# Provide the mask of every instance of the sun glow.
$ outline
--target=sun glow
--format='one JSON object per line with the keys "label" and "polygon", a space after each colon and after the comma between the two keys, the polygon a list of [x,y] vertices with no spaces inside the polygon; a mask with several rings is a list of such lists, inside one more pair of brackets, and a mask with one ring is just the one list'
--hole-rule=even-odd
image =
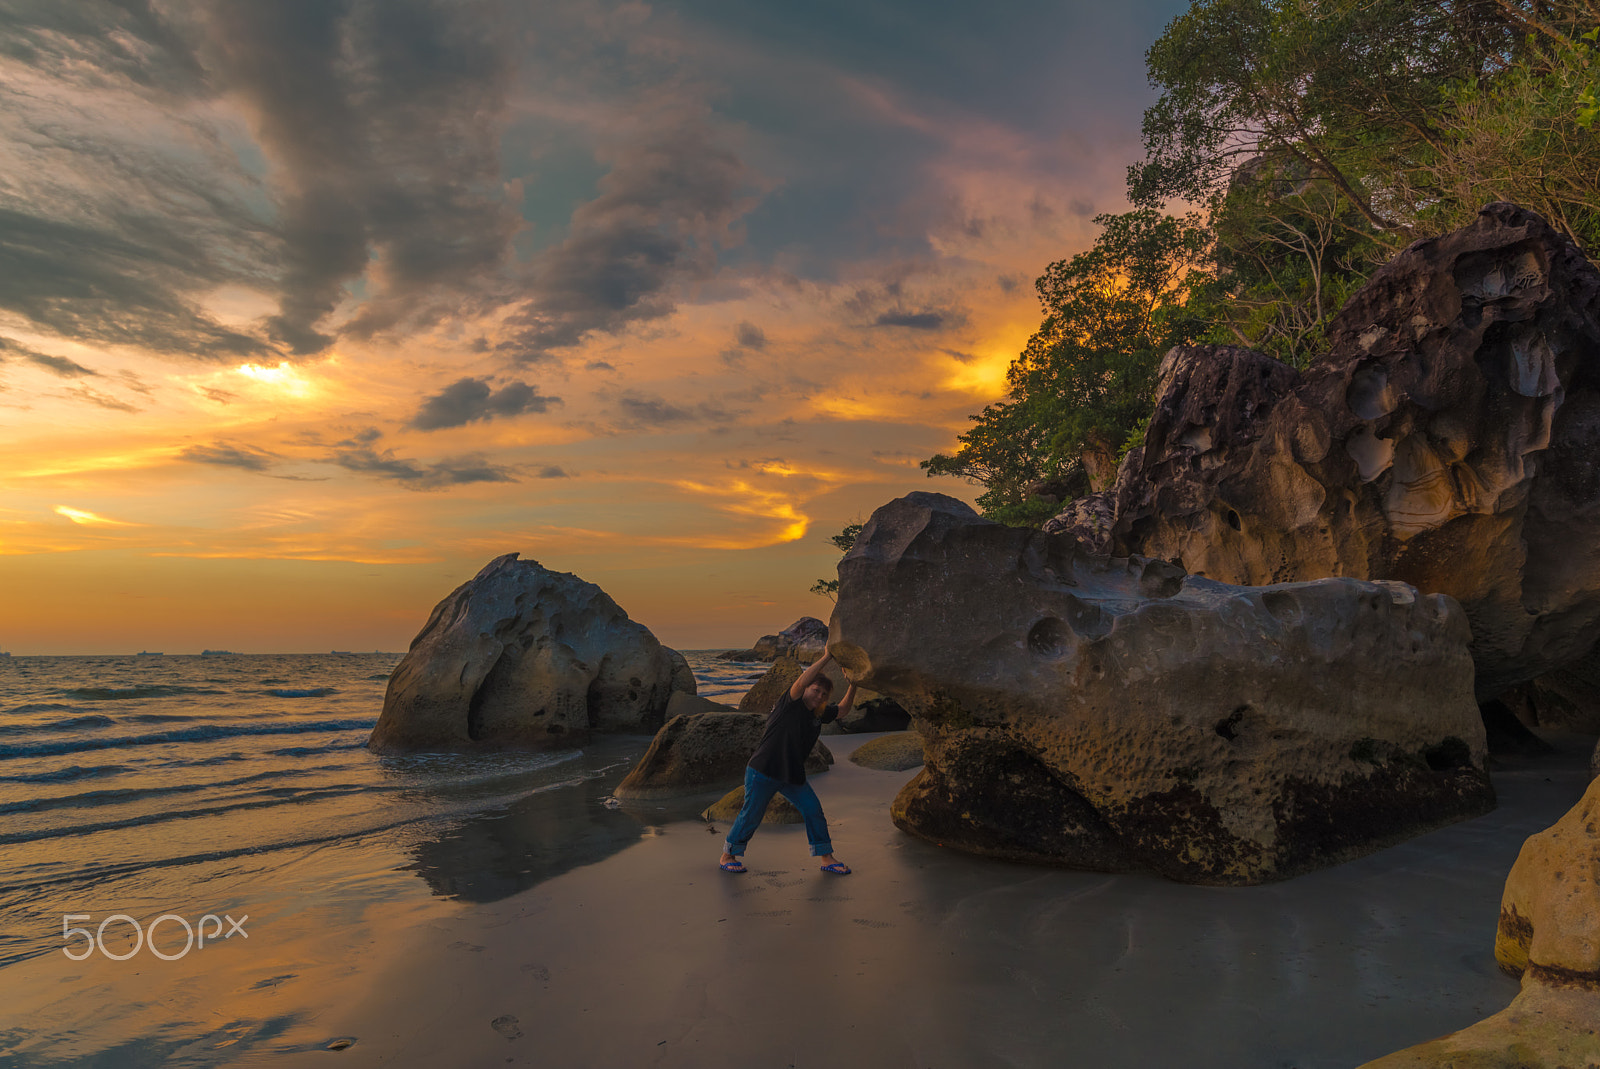
{"label": "sun glow", "polygon": [[286,395],[301,398],[309,396],[315,392],[315,385],[297,369],[286,361],[282,361],[274,367],[250,363],[243,364],[233,369],[235,373],[262,385],[271,387]]}
{"label": "sun glow", "polygon": [[91,526],[133,526],[128,523],[103,517],[89,511],[77,509],[63,505],[56,505],[53,510],[76,524]]}

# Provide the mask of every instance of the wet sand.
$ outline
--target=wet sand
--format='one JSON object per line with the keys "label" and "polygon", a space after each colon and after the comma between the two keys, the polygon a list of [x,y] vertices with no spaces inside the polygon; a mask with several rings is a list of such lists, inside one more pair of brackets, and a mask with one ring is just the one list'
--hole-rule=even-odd
{"label": "wet sand", "polygon": [[[1182,886],[1151,878],[1075,873],[980,860],[904,836],[887,819],[888,801],[911,774],[867,771],[844,759],[866,736],[829,738],[839,763],[815,782],[851,877],[818,873],[799,827],[763,827],[750,846],[748,875],[723,874],[714,866],[724,832],[689,818],[691,803],[643,814],[642,835],[581,865],[379,934],[383,949],[312,1014],[238,1057],[233,1064],[287,1066],[811,1067],[829,1065],[947,1069],[981,1066],[1346,1067],[1459,1028],[1505,1007],[1518,986],[1496,970],[1491,947],[1503,879],[1525,838],[1553,822],[1582,796],[1591,737],[1562,737],[1556,757],[1505,760],[1493,775],[1501,803],[1495,812],[1342,866],[1269,887],[1223,889]],[[451,866],[503,871],[531,841],[516,825],[541,818],[530,809],[495,831],[462,838],[448,857]],[[356,1040],[337,1054],[320,1048],[338,1036]]]}

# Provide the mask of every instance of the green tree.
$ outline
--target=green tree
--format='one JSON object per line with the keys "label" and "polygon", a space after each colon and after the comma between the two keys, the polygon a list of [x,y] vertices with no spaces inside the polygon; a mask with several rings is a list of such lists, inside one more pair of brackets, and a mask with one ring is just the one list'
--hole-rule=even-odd
{"label": "green tree", "polygon": [[1173,216],[1148,208],[1095,218],[1102,231],[1091,249],[1050,265],[1036,283],[1045,319],[1008,371],[1009,396],[972,418],[976,426],[958,437],[959,449],[922,462],[929,474],[963,477],[986,486],[977,503],[987,516],[1011,524],[1036,524],[1056,512],[1058,503],[1030,493],[1031,485],[1052,479],[1073,495],[1104,487],[1112,474],[1119,448],[1149,412],[1156,368],[1167,349],[1193,337],[1202,325],[1185,311],[1190,291],[1199,282],[1211,239],[1197,215]]}
{"label": "green tree", "polygon": [[[848,525],[838,534],[833,536],[828,540],[842,553],[848,553],[853,547],[864,526],[863,522],[857,521]],[[840,583],[836,577],[832,579],[821,578],[815,581],[808,592],[835,599]]]}

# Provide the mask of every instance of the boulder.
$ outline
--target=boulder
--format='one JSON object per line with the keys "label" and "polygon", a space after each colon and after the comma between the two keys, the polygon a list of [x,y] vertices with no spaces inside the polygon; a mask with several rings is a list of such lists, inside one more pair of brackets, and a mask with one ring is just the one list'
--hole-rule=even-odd
{"label": "boulder", "polygon": [[1594,1066],[1600,1063],[1600,780],[1594,781],[1578,804],[1553,826],[1527,840],[1506,882],[1495,944],[1495,956],[1502,969],[1522,981],[1520,993],[1505,1010],[1460,1031],[1367,1064],[1372,1069],[1445,1069],[1454,1065],[1501,1069],[1543,1066]]}
{"label": "boulder", "polygon": [[1583,657],[1502,694],[1500,698],[1527,726],[1590,734],[1600,734],[1600,650],[1592,649]]}
{"label": "boulder", "polygon": [[679,715],[689,715],[707,712],[738,712],[737,708],[690,693],[674,692],[667,706],[665,717],[668,722]]}
{"label": "boulder", "polygon": [[838,725],[841,734],[892,732],[904,732],[910,727],[911,714],[891,698],[881,697],[859,699],[862,692],[858,689],[858,698],[849,714],[836,720],[833,726]]}
{"label": "boulder", "polygon": [[670,687],[674,694],[681,693],[689,695],[696,695],[698,690],[697,683],[692,669],[683,654],[674,649],[663,647],[671,661]]}
{"label": "boulder", "polygon": [[763,636],[750,650],[731,650],[719,655],[722,660],[773,662],[786,657],[796,658],[803,663],[809,664],[822,655],[827,643],[827,625],[814,617],[802,617],[778,634]]}
{"label": "boulder", "polygon": [[[779,697],[790,688],[806,667],[793,657],[784,657],[774,662],[772,667],[741,698],[739,705],[741,710],[766,714],[774,708]],[[834,689],[830,697],[830,702],[841,698],[848,683],[837,664],[831,663],[823,669],[824,674],[834,682]]]}
{"label": "boulder", "polygon": [[852,762],[869,769],[887,771],[905,771],[924,765],[923,739],[915,732],[901,731],[861,744],[849,757]]}
{"label": "boulder", "polygon": [[1278,879],[1336,863],[1494,807],[1463,612],[1450,597],[1418,595],[1409,585],[1342,578],[1250,588],[1193,576],[1165,561],[1086,555],[1072,538],[989,523],[959,500],[915,492],[877,510],[842,562],[830,651],[847,672],[908,708],[925,739],[926,766],[895,798],[892,817],[904,831],[975,853],[1105,871],[1148,871],[1186,882],[1242,885]]}
{"label": "boulder", "polygon": [[593,732],[653,732],[660,726],[675,686],[692,686],[693,677],[674,672],[674,656],[644,626],[633,621],[602,589],[569,573],[554,572],[512,553],[497,558],[438,604],[390,677],[381,715],[367,745],[376,752],[546,749],[579,745]]}
{"label": "boulder", "polygon": [[[643,757],[614,790],[614,797],[624,800],[642,800],[693,794],[743,783],[745,769],[762,735],[767,720],[764,714],[713,711],[676,716],[661,728]],[[826,771],[834,759],[830,751],[819,741],[804,764],[808,775]]]}
{"label": "boulder", "polygon": [[[1583,656],[1600,638],[1600,274],[1572,243],[1534,214],[1510,204],[1490,204],[1470,227],[1411,245],[1372,277],[1329,324],[1329,350],[1302,373],[1261,353],[1224,345],[1175,348],[1160,366],[1156,405],[1143,446],[1126,457],[1112,490],[1072,506],[1045,529],[1074,535],[1086,547],[1175,561],[1191,573],[1231,584],[1262,585],[1337,576],[1399,581],[1458,600],[1470,623],[1480,702]],[[1116,517],[1106,535],[1105,511]]]}
{"label": "boulder", "polygon": [[[743,806],[745,797],[744,787],[741,785],[728,793],[701,813],[701,817],[708,822],[722,821],[732,824]],[[795,806],[780,794],[774,794],[763,816],[761,824],[792,824],[803,823],[803,816]]]}

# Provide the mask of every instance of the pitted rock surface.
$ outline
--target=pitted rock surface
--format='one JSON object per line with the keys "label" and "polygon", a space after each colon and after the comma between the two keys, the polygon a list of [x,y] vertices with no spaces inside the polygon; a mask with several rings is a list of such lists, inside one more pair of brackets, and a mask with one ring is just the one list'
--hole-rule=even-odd
{"label": "pitted rock surface", "polygon": [[[675,716],[659,730],[644,756],[613,791],[617,799],[636,800],[681,796],[741,784],[749,761],[763,733],[767,718],[765,714],[712,711]],[[830,750],[819,740],[807,757],[804,768],[808,776],[827,771],[834,759]]]}
{"label": "pitted rock surface", "polygon": [[1340,576],[1401,581],[1460,601],[1470,622],[1480,701],[1581,657],[1600,639],[1600,271],[1536,214],[1509,204],[1491,204],[1470,227],[1408,247],[1356,294],[1329,326],[1329,351],[1303,374],[1261,353],[1222,345],[1173,349],[1161,366],[1157,402],[1144,447],[1128,454],[1109,499],[1116,519],[1106,540],[1101,506],[1067,511],[1049,526],[1111,551],[1175,561],[1192,573],[1234,584],[1259,585]]}
{"label": "pitted rock surface", "polygon": [[693,694],[693,676],[683,658],[660,644],[646,627],[631,620],[602,589],[569,573],[553,572],[514,553],[497,558],[438,604],[390,678],[382,713],[367,746],[376,752],[548,749],[580,745],[593,732],[651,733],[661,726],[670,698],[678,690]]}
{"label": "pitted rock surface", "polygon": [[926,766],[897,797],[891,814],[901,828],[942,844],[988,855],[1109,871],[1146,870],[1187,882],[1240,885],[1277,879],[1338,862],[1493,807],[1482,725],[1474,700],[1466,618],[1452,598],[1420,595],[1404,584],[1337,579],[1249,588],[1192,576],[1165,561],[1088,555],[1073,538],[991,524],[951,497],[916,492],[878,509],[842,562],[830,649],[847,673],[910,709],[925,739]]}

